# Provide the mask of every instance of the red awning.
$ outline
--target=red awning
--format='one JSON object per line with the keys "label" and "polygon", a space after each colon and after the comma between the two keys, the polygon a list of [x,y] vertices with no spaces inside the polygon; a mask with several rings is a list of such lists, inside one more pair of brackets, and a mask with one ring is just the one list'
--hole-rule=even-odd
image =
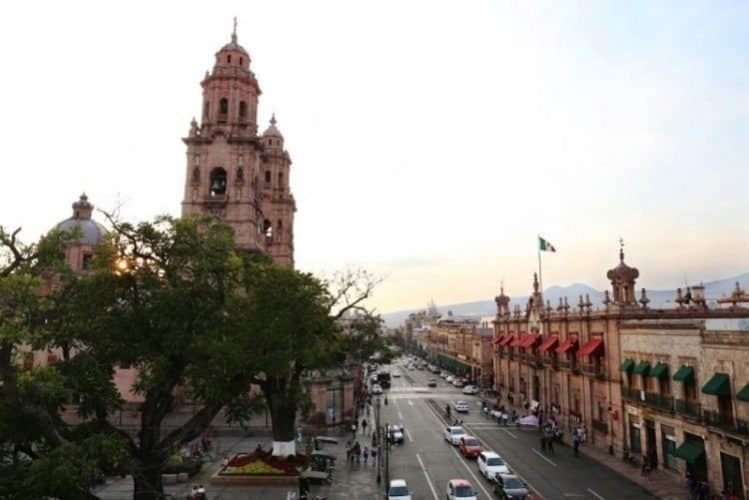
{"label": "red awning", "polygon": [[521,344],[525,336],[525,334],[521,335],[519,335],[516,337],[515,338],[510,345],[510,346],[515,347],[519,347]]}
{"label": "red awning", "polygon": [[573,349],[577,344],[577,340],[573,338],[567,338],[556,350],[557,353],[565,353]]}
{"label": "red awning", "polygon": [[544,352],[545,352],[555,347],[558,342],[558,336],[556,335],[551,335],[547,337],[547,338],[539,347],[539,351]]}
{"label": "red awning", "polygon": [[500,342],[499,346],[506,346],[515,339],[515,336],[512,334],[507,334]]}
{"label": "red awning", "polygon": [[497,337],[498,338],[493,339],[491,343],[494,345],[500,344],[503,339],[505,335],[503,334]]}
{"label": "red awning", "polygon": [[588,342],[578,351],[577,356],[584,356],[597,355],[602,354],[603,350],[603,338],[594,338]]}
{"label": "red awning", "polygon": [[533,346],[539,336],[539,335],[534,333],[530,333],[522,337],[520,342],[519,347],[525,348],[529,348]]}

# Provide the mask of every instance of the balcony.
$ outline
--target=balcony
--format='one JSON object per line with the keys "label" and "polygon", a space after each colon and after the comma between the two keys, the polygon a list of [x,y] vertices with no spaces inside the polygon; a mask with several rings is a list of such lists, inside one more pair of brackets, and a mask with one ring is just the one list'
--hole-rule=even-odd
{"label": "balcony", "polygon": [[622,395],[623,399],[633,402],[641,402],[640,395],[640,390],[634,388],[628,387],[621,387]]}
{"label": "balcony", "polygon": [[527,357],[527,361],[530,366],[537,368],[541,368],[542,366],[542,362],[541,358],[535,355],[528,355]]}
{"label": "balcony", "polygon": [[688,401],[677,399],[675,402],[675,412],[681,416],[697,420],[701,420],[701,405],[696,402]]}
{"label": "balcony", "polygon": [[553,370],[557,370],[559,369],[559,365],[556,357],[550,356],[545,356],[542,361],[544,365],[548,366]]}
{"label": "balcony", "polygon": [[705,424],[708,425],[730,431],[734,431],[736,428],[732,415],[713,410],[703,410],[702,414],[702,418]]}
{"label": "balcony", "polygon": [[671,413],[675,412],[674,411],[674,400],[672,396],[652,393],[646,393],[646,397],[645,402],[647,406],[654,409]]}
{"label": "balcony", "polygon": [[587,363],[582,365],[582,373],[591,376],[601,380],[606,380],[605,367],[602,365],[594,363]]}
{"label": "balcony", "polygon": [[571,362],[568,360],[560,360],[558,364],[560,369],[567,370],[571,369]]}
{"label": "balcony", "polygon": [[594,420],[593,419],[592,424],[593,429],[602,433],[607,434],[608,432],[608,426],[606,421]]}

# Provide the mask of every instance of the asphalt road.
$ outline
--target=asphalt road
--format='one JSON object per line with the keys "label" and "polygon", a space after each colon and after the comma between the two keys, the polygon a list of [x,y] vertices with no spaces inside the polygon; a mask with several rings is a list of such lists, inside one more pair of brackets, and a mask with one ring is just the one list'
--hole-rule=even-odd
{"label": "asphalt road", "polygon": [[[388,405],[381,405],[381,423],[402,423],[406,431],[403,445],[393,445],[390,454],[390,479],[401,478],[407,480],[416,500],[440,500],[445,498],[447,482],[451,479],[459,478],[468,480],[477,491],[479,499],[496,498],[491,489],[490,483],[479,474],[475,460],[466,460],[441,437],[444,425],[441,408],[460,399],[469,402],[471,411],[460,416],[468,433],[479,438],[487,448],[500,454],[517,474],[538,494],[547,499],[590,499],[594,500],[643,499],[655,498],[636,484],[587,458],[574,456],[570,447],[556,445],[554,456],[539,451],[539,435],[536,429],[529,430],[513,427],[504,428],[481,415],[479,397],[463,395],[461,390],[449,385],[437,376],[421,370],[407,370],[405,365],[398,364],[393,368],[401,372],[401,378],[392,378],[392,388],[387,391]],[[429,376],[438,378],[438,388],[426,387]]]}

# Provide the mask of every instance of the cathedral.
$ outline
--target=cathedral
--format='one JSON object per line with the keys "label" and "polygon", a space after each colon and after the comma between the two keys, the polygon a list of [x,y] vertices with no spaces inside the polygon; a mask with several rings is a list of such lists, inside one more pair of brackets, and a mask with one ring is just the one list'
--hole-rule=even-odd
{"label": "cathedral", "polygon": [[284,147],[284,139],[276,125],[275,116],[271,117],[269,127],[258,136],[257,115],[260,87],[250,67],[250,54],[237,42],[236,25],[231,40],[216,53],[212,71],[206,73],[201,83],[203,91],[202,112],[200,124],[193,117],[188,136],[182,140],[187,146],[187,161],[182,216],[209,214],[221,218],[234,228],[237,249],[266,253],[279,265],[293,266],[293,223],[296,206],[289,185],[291,159]]}

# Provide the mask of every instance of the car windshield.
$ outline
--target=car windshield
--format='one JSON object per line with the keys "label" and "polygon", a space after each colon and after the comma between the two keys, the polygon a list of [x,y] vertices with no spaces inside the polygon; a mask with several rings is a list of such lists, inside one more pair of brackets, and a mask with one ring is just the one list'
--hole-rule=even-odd
{"label": "car windshield", "polygon": [[518,479],[514,477],[510,477],[508,478],[504,478],[504,488],[507,489],[523,489],[524,487],[523,483]]}
{"label": "car windshield", "polygon": [[457,486],[455,489],[455,496],[458,497],[471,497],[475,496],[475,493],[471,486],[465,485],[463,486]]}
{"label": "car windshield", "polygon": [[464,434],[464,432],[462,428],[458,427],[451,429],[451,433],[456,435],[459,434]]}
{"label": "car windshield", "polygon": [[465,440],[465,445],[468,446],[479,446],[480,444],[478,440],[476,439],[469,439]]}
{"label": "car windshield", "polygon": [[389,491],[389,495],[392,496],[408,496],[409,492],[407,487],[405,486],[392,486]]}
{"label": "car windshield", "polygon": [[504,461],[499,457],[494,457],[496,458],[489,458],[487,461],[487,465],[492,466],[500,466],[504,465]]}

